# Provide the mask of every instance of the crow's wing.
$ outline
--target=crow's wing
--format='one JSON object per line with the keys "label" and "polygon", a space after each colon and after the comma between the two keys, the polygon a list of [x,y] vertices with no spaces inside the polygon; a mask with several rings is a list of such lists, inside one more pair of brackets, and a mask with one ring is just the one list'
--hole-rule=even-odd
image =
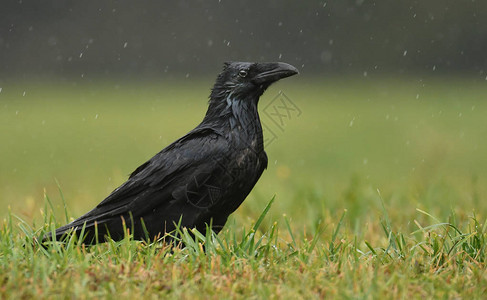
{"label": "crow's wing", "polygon": [[[78,232],[85,224],[86,228],[91,228],[96,224],[100,225],[129,214],[129,211],[136,218],[143,217],[150,212],[170,206],[174,202],[189,202],[195,207],[207,208],[219,199],[219,184],[214,182],[226,171],[222,169],[221,161],[229,151],[228,144],[226,140],[221,134],[210,128],[197,128],[164,149],[134,171],[126,182],[116,189],[105,199],[92,210],[74,221],[56,230],[56,236],[60,237],[66,232],[76,227]],[[175,211],[172,213],[181,214],[181,212]],[[177,215],[172,218],[177,220]],[[168,210],[167,214],[171,214]]]}

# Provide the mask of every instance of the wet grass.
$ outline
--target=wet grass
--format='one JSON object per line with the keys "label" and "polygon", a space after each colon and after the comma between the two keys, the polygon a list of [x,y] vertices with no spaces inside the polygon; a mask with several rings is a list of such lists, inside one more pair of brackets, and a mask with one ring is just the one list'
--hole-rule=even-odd
{"label": "wet grass", "polygon": [[[172,298],[400,298],[481,298],[486,291],[487,276],[485,271],[487,196],[487,127],[485,122],[487,83],[460,78],[341,79],[325,78],[319,79],[297,78],[272,87],[261,100],[260,109],[266,132],[269,167],[252,193],[218,236],[182,235],[187,248],[172,250],[161,243],[145,244],[128,239],[87,248],[73,240],[65,246],[57,244],[47,250],[35,246],[33,238],[85,212],[121,183],[132,170],[163,147],[195,126],[202,119],[211,80],[201,80],[195,85],[189,82],[174,82],[170,84],[109,82],[77,84],[4,84],[0,93],[0,171],[0,215],[5,219],[0,232],[0,298],[37,297],[103,297],[164,296]],[[281,119],[276,119],[273,109],[284,103],[295,109]]]}

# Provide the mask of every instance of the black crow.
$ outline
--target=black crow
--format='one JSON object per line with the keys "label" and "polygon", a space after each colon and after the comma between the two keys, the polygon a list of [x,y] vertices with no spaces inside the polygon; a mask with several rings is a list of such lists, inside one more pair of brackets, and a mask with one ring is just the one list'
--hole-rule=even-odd
{"label": "black crow", "polygon": [[[285,63],[264,63],[230,62],[224,64],[223,70],[218,76],[210,95],[208,111],[202,122],[194,129],[165,148],[135,170],[125,182],[92,210],[74,221],[57,229],[55,233],[56,240],[61,240],[66,233],[74,231],[79,235],[84,227],[84,242],[88,244],[105,241],[106,235],[117,241],[125,236],[124,226],[133,235],[134,239],[151,240],[174,230],[177,224],[182,227],[195,228],[203,233],[211,222],[213,231],[218,233],[226,222],[229,215],[237,209],[250,192],[267,166],[268,159],[264,150],[262,129],[257,109],[259,98],[272,83],[298,73],[297,68]],[[48,233],[43,240],[48,241],[54,238]]]}

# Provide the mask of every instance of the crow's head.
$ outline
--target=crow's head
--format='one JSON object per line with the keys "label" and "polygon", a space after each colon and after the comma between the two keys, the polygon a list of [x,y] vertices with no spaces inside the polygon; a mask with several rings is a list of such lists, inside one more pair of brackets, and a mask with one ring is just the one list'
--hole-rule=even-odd
{"label": "crow's head", "polygon": [[293,66],[282,62],[262,63],[236,62],[227,62],[218,77],[210,95],[210,99],[214,100],[228,97],[237,98],[249,98],[258,99],[261,94],[273,83],[283,78],[298,74],[298,70]]}

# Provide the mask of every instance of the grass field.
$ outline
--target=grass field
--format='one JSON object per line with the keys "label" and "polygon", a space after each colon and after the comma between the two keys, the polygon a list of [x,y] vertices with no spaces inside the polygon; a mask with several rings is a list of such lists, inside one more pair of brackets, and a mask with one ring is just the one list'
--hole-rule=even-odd
{"label": "grass field", "polygon": [[[128,240],[86,248],[75,243],[46,250],[31,246],[32,237],[87,211],[125,180],[131,171],[165,146],[197,125],[203,117],[212,80],[168,82],[121,82],[61,83],[49,82],[4,84],[0,92],[0,216],[5,220],[0,233],[0,298],[36,297],[45,298],[131,297],[208,298],[425,298],[460,299],[483,298],[487,292],[486,254],[487,236],[487,81],[459,77],[347,78],[304,78],[285,79],[269,89],[260,102],[261,117],[265,126],[269,167],[250,195],[218,236],[200,237],[207,247],[186,240],[188,247],[173,252],[159,244],[147,245]],[[294,110],[282,110],[283,103]],[[281,119],[272,114],[277,111],[282,113]]]}

